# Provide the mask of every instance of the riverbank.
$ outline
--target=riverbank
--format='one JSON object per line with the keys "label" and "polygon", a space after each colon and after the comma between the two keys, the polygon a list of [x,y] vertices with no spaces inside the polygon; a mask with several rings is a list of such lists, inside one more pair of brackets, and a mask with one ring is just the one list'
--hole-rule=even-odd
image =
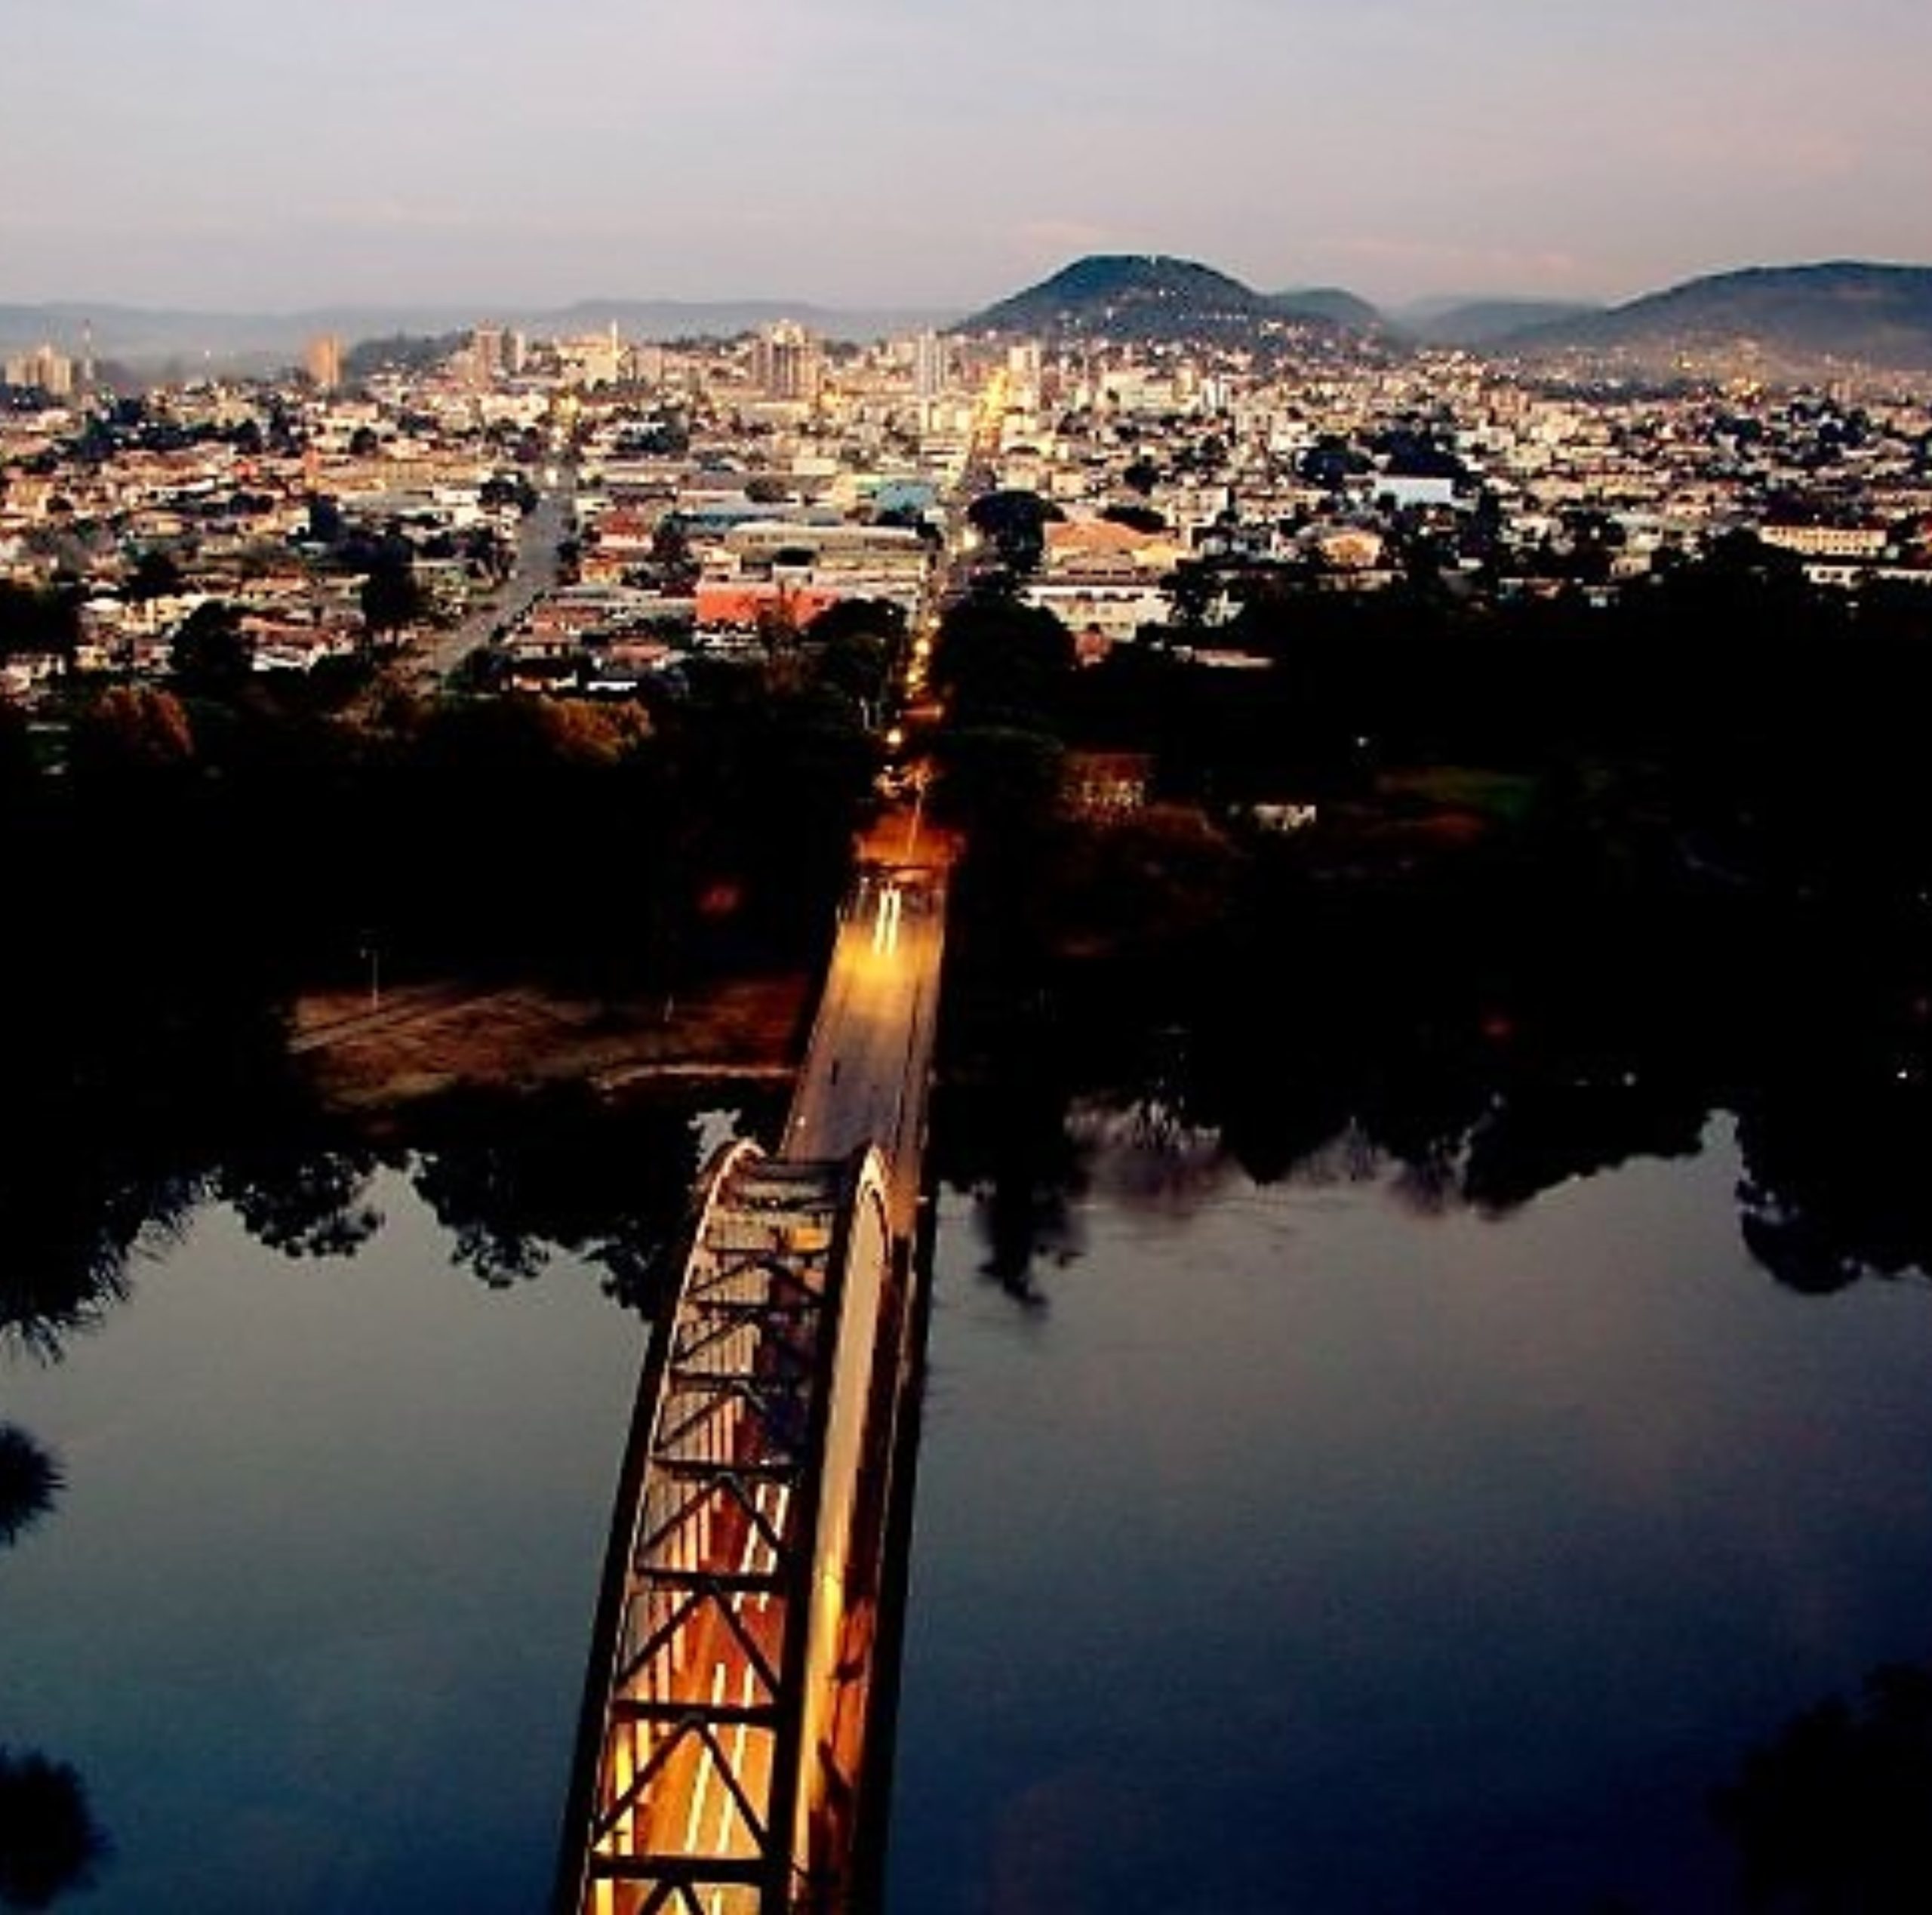
{"label": "riverbank", "polygon": [[686,993],[616,1001],[576,999],[528,986],[483,990],[448,983],[414,985],[382,992],[328,990],[303,995],[294,1004],[290,1045],[321,1104],[337,1114],[372,1116],[463,1089],[525,1091],[578,1083],[613,1095],[631,1093],[656,1081],[783,1082],[793,1073],[810,1009],[811,981],[798,974],[712,981]]}

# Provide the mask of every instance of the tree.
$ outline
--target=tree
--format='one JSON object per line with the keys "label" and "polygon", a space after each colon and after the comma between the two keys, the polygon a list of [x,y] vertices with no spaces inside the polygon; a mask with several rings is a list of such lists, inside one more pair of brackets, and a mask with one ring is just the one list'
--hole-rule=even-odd
{"label": "tree", "polygon": [[0,817],[8,814],[27,793],[35,778],[36,761],[32,728],[28,713],[18,702],[0,695]]}
{"label": "tree", "polygon": [[69,1889],[90,1886],[96,1865],[109,1853],[110,1844],[92,1816],[83,1782],[73,1767],[30,1751],[17,1755],[0,1746],[0,1901],[17,1909],[46,1909]]}
{"label": "tree", "polygon": [[460,548],[471,574],[497,585],[506,580],[514,569],[515,554],[511,545],[491,525],[473,526],[462,534]]}
{"label": "tree", "polygon": [[650,567],[661,590],[670,596],[682,596],[694,588],[700,569],[685,520],[675,513],[667,513],[659,522],[653,533]]}
{"label": "tree", "polygon": [[989,491],[975,499],[968,508],[968,522],[993,543],[1002,562],[1017,573],[1027,573],[1036,569],[1044,554],[1046,523],[1064,520],[1065,514],[1059,506],[1029,489],[1013,488]]}
{"label": "tree", "polygon": [[948,728],[935,742],[940,777],[933,798],[934,814],[993,842],[1018,842],[1034,836],[1044,824],[1058,797],[1063,752],[1060,741],[1048,732],[1017,725],[998,724]]}
{"label": "tree", "polygon": [[1932,1671],[1912,1664],[1881,1666],[1867,1677],[1859,1707],[1834,1698],[1792,1721],[1775,1742],[1750,1752],[1739,1779],[1714,1796],[1712,1812],[1737,1847],[1749,1905],[1814,1911],[1860,1910],[1869,1915],[1914,1915],[1932,1904]]}
{"label": "tree", "polygon": [[161,547],[149,547],[140,552],[128,574],[125,587],[128,597],[138,602],[177,595],[183,588],[183,576],[180,565],[172,554]]}
{"label": "tree", "polygon": [[485,479],[478,488],[478,503],[492,510],[513,506],[521,516],[527,516],[537,504],[540,494],[526,475],[518,473],[513,474],[497,473]]}
{"label": "tree", "polygon": [[0,1422],[0,1544],[11,1544],[51,1508],[63,1485],[63,1475],[59,1463],[18,1426]]}
{"label": "tree", "polygon": [[60,586],[38,589],[0,579],[0,655],[12,653],[52,652],[71,663],[78,639],[80,598],[76,589]]}
{"label": "tree", "polygon": [[393,639],[423,615],[423,593],[414,573],[413,563],[406,550],[401,553],[385,550],[371,565],[361,589],[360,603],[368,639],[373,645],[386,633]]}
{"label": "tree", "polygon": [[217,697],[230,697],[251,679],[254,666],[254,645],[242,631],[239,614],[233,606],[211,599],[195,607],[174,633],[170,651],[170,671],[185,691]]}
{"label": "tree", "polygon": [[69,761],[76,777],[120,774],[183,767],[192,763],[195,754],[195,739],[186,710],[174,694],[146,686],[115,685],[75,717],[70,739]]}
{"label": "tree", "polygon": [[906,630],[906,615],[903,607],[889,600],[847,599],[834,603],[812,620],[801,636],[815,652],[814,676],[818,684],[843,694],[864,710],[875,713],[888,691],[894,660],[900,655]]}
{"label": "tree", "polygon": [[1161,582],[1173,606],[1177,623],[1188,630],[1198,630],[1205,625],[1208,610],[1214,601],[1219,587],[1216,577],[1209,567],[1198,559],[1180,560],[1174,571]]}
{"label": "tree", "polygon": [[950,609],[939,628],[931,662],[933,682],[950,701],[950,716],[962,725],[1014,720],[1051,726],[1075,663],[1073,640],[1064,624],[1051,612],[986,593],[975,593]]}

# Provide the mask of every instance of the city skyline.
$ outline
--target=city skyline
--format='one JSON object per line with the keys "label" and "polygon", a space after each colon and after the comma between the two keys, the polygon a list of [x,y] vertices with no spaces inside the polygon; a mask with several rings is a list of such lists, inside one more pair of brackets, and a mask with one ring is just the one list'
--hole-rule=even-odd
{"label": "city skyline", "polygon": [[1922,183],[1932,152],[1916,94],[1932,62],[1932,18],[1913,0],[1854,0],[1828,11],[1800,0],[1632,0],[1614,19],[1522,0],[1377,0],[1347,11],[1222,0],[1186,8],[1065,0],[1049,14],[1000,0],[944,17],[895,0],[825,0],[808,13],[777,0],[741,0],[659,17],[604,0],[544,15],[494,0],[285,11],[271,25],[242,0],[97,0],[83,13],[23,0],[9,53],[15,80],[0,155],[11,190],[0,214],[0,300],[290,311],[343,304],[552,305],[577,299],[786,300],[824,306],[972,310],[1091,252],[1161,252],[1203,260],[1263,291],[1337,283],[1380,303],[1495,294],[1614,303],[1711,272],[1826,259],[1932,260]]}

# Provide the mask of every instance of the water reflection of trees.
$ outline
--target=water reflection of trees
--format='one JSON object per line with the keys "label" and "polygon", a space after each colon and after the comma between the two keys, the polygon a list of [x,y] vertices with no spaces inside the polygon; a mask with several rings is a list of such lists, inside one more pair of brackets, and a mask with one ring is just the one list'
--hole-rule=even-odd
{"label": "water reflection of trees", "polygon": [[932,1150],[946,1179],[972,1193],[974,1226],[986,1252],[982,1271],[1016,1301],[1031,1308],[1044,1303],[1036,1270],[1069,1262],[1082,1248],[1077,1202],[1084,1188],[1083,1161],[1066,1123],[1070,1091],[1065,1082],[1038,1075],[1014,1061],[1009,1071],[980,1084],[943,1089],[936,1103]]}
{"label": "water reflection of trees", "polygon": [[65,1483],[60,1464],[27,1433],[11,1424],[0,1424],[0,1545],[10,1544],[51,1509]]}
{"label": "water reflection of trees", "polygon": [[302,1147],[299,1141],[257,1141],[217,1167],[210,1193],[230,1203],[251,1236],[289,1258],[351,1255],[358,1250],[380,1230],[383,1217],[368,1198],[369,1190],[380,1165],[376,1152],[365,1147]]}
{"label": "water reflection of trees", "polygon": [[1932,1106],[1924,1084],[1904,1067],[1880,1066],[1850,1083],[1835,1071],[1746,1100],[1740,1116],[1740,1135],[1749,1173],[1739,1192],[1746,1239],[1755,1257],[1783,1282],[1811,1294],[1827,1294],[1864,1277],[1896,1278],[1932,1273],[1932,1194],[1925,1172],[1932,1159]]}
{"label": "water reflection of trees", "polygon": [[654,1298],[663,1253],[684,1221],[699,1165],[702,1127],[696,1114],[684,1107],[644,1104],[615,1110],[584,1087],[565,1085],[536,1098],[503,1094],[464,1098],[432,1114],[420,1130],[413,1176],[417,1190],[454,1239],[454,1258],[492,1286],[503,1287],[540,1274],[555,1246],[568,1249],[605,1270],[609,1293],[631,1307],[647,1307]]}
{"label": "water reflection of trees", "polygon": [[351,1129],[281,1101],[238,1104],[225,1123],[182,1124],[164,1104],[145,1129],[125,1115],[110,1141],[86,1136],[78,1125],[17,1147],[0,1166],[0,1238],[9,1248],[0,1270],[0,1343],[51,1361],[129,1295],[133,1259],[180,1237],[205,1204],[226,1202],[254,1239],[291,1259],[353,1255],[383,1222],[371,1192],[385,1168],[404,1168],[454,1241],[455,1261],[497,1286],[536,1276],[561,1248],[602,1268],[611,1295],[633,1308],[649,1304],[660,1252],[681,1226],[698,1165],[700,1121],[688,1106],[644,1104],[613,1110],[587,1090],[568,1088],[538,1095],[466,1094],[432,1106],[380,1149]]}
{"label": "water reflection of trees", "polygon": [[10,1343],[46,1361],[57,1358],[71,1338],[91,1328],[128,1294],[129,1258],[143,1241],[163,1240],[181,1228],[200,1197],[199,1180],[183,1170],[103,1159],[78,1150],[50,1153],[29,1149],[0,1171],[0,1240],[8,1248],[0,1272],[0,1345]]}
{"label": "water reflection of trees", "polygon": [[[1821,1295],[1859,1279],[1932,1271],[1932,1089],[1927,1087],[1928,989],[1910,953],[1853,916],[1826,922],[1763,906],[1675,893],[1548,897],[1505,873],[1463,895],[1417,884],[1337,897],[1333,884],[1280,882],[1184,953],[1168,948],[1155,968],[1129,952],[1063,965],[1016,1045],[989,1020],[983,1054],[993,1078],[1014,1080],[1008,1104],[939,1134],[946,1173],[977,1181],[998,1273],[1020,1271],[1046,1241],[1069,1193],[1091,1181],[1122,1179],[1130,1201],[1183,1202],[1230,1163],[1260,1183],[1374,1176],[1423,1215],[1466,1209],[1501,1217],[1564,1184],[1637,1160],[1694,1155],[1715,1113],[1733,1115],[1744,1165],[1739,1225],[1749,1251],[1778,1282]],[[1070,1123],[1075,1149],[1057,1159],[1048,1138]]]}
{"label": "water reflection of trees", "polygon": [[1856,1704],[1834,1698],[1792,1719],[1775,1738],[1748,1753],[1736,1778],[1714,1793],[1711,1810],[1738,1853],[1743,1894],[1749,1907],[1823,1915],[1854,1910],[1860,1915],[1920,1915],[1932,1905],[1932,1669],[1893,1664],[1872,1671]]}
{"label": "water reflection of trees", "polygon": [[92,1886],[97,1870],[112,1852],[108,1837],[94,1817],[84,1784],[75,1768],[32,1751],[17,1753],[0,1744],[0,1904],[23,1910],[46,1909],[68,1892]]}

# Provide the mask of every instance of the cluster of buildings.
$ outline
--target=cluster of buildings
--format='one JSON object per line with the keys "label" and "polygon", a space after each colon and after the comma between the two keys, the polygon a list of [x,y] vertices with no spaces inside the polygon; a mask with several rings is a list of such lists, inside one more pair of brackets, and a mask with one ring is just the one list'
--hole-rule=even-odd
{"label": "cluster of buildings", "polygon": [[[1932,396],[1905,385],[1829,391],[1689,383],[1669,389],[1539,384],[1464,352],[1292,362],[1227,346],[1033,341],[927,334],[858,345],[783,324],[729,340],[627,341],[614,328],[543,340],[484,325],[434,365],[349,378],[340,340],[313,341],[300,371],[278,380],[202,380],[123,400],[92,389],[85,362],[47,348],[8,362],[0,422],[0,581],[78,597],[78,627],[68,657],[32,657],[1,631],[8,688],[19,693],[65,670],[162,671],[181,623],[210,599],[233,608],[262,669],[300,669],[368,641],[363,582],[376,559],[410,567],[421,610],[420,639],[469,632],[501,656],[507,682],[621,691],[694,650],[768,651],[841,599],[881,600],[915,615],[940,577],[971,566],[974,537],[961,508],[986,491],[1030,493],[1046,503],[1043,545],[1023,593],[1063,620],[1090,660],[1154,628],[1182,628],[1204,660],[1239,662],[1217,633],[1258,574],[1313,590],[1368,592],[1423,574],[1462,593],[1614,593],[1739,529],[1794,553],[1814,579],[1840,589],[1932,583]],[[548,497],[554,538],[532,548],[532,511]]]}
{"label": "cluster of buildings", "polygon": [[1047,527],[1046,558],[1027,595],[1084,632],[1119,641],[1150,623],[1214,625],[1229,617],[1243,583],[1271,574],[1312,590],[1371,592],[1422,574],[1454,591],[1503,597],[1579,590],[1599,601],[1663,565],[1697,556],[1724,534],[1743,531],[1796,554],[1814,583],[1855,591],[1877,581],[1932,586],[1932,388],[1780,392],[1747,386],[1551,389],[1461,353],[1306,372],[1245,362],[1240,355],[1146,351],[1029,368],[1009,378],[991,476],[995,484],[1036,490],[1066,515]]}

